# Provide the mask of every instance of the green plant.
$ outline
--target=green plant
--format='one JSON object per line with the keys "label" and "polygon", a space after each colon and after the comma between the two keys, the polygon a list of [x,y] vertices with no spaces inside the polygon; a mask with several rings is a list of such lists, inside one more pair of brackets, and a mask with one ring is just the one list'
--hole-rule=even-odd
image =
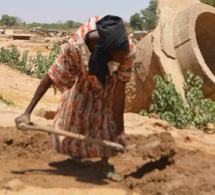
{"label": "green plant", "polygon": [[17,69],[22,72],[26,72],[26,71],[28,68],[28,51],[24,51],[22,55],[21,61],[20,59],[16,67],[16,69]]}
{"label": "green plant", "polygon": [[11,49],[12,48],[9,54],[9,58],[8,65],[13,68],[16,68],[19,62],[19,59],[21,55],[19,51],[15,45],[11,45]]}
{"label": "green plant", "polygon": [[1,47],[0,50],[0,62],[8,63],[7,62],[9,61],[10,57],[10,51],[6,49],[3,47]]}
{"label": "green plant", "polygon": [[[6,64],[12,68],[14,68],[22,72],[25,72],[31,74],[31,75],[41,79],[42,78],[43,78],[51,64],[52,64],[61,51],[61,47],[58,43],[54,43],[50,53],[48,56],[43,55],[41,51],[38,51],[37,54],[36,58],[32,59],[28,59],[28,51],[24,51],[22,55],[21,54],[15,45],[11,45],[11,49],[10,50],[6,49],[3,47],[0,48],[0,62],[6,63]],[[30,69],[35,69],[32,73]]]}
{"label": "green plant", "polygon": [[203,84],[203,79],[199,76],[195,76],[191,71],[187,71],[186,76],[186,81],[184,85],[185,95],[187,102],[189,106],[189,112],[191,119],[191,124],[199,128],[202,128],[206,126],[209,122],[214,123],[215,123],[215,103],[211,99],[207,99],[205,98],[201,89]]}
{"label": "green plant", "polygon": [[8,105],[15,105],[13,101],[9,100],[9,101],[5,99],[4,99],[2,95],[0,95],[0,100],[4,103]]}
{"label": "green plant", "polygon": [[33,73],[37,76],[36,77],[41,79],[47,71],[48,67],[47,69],[47,60],[46,56],[43,56],[41,51],[38,51],[37,54],[36,59],[35,57],[32,61],[33,67],[35,67],[35,72]]}
{"label": "green plant", "polygon": [[200,0],[201,2],[209,5],[215,7],[215,1],[213,0]]}
{"label": "green plant", "polygon": [[52,46],[51,51],[49,55],[47,56],[42,55],[42,53],[40,50],[37,54],[37,57],[32,60],[31,63],[32,63],[31,66],[35,68],[33,75],[36,75],[37,79],[38,78],[42,79],[47,72],[50,66],[54,61],[57,56],[58,56],[61,51],[60,45],[58,43],[54,43],[53,48]]}
{"label": "green plant", "polygon": [[9,64],[7,65],[13,68],[16,68],[18,65],[20,60],[19,59],[21,55],[19,51],[15,45],[11,45],[11,50],[5,49],[3,46],[0,50],[0,62],[3,62]]}
{"label": "green plant", "polygon": [[[158,114],[162,120],[166,120],[168,122],[172,125],[178,128],[188,128],[192,125],[198,128],[202,128],[206,126],[210,122],[215,124],[215,102],[209,99],[204,99],[203,94],[201,90],[203,83],[203,79],[199,76],[195,76],[191,71],[187,71],[185,77],[185,81],[184,85],[185,95],[187,103],[184,102],[181,95],[177,92],[173,83],[172,82],[171,75],[166,75],[162,78],[156,75],[154,78],[155,85],[155,89],[152,94],[152,104],[150,105],[149,112],[152,112]],[[146,111],[142,110],[140,114],[146,115]]]}
{"label": "green plant", "polygon": [[184,128],[188,127],[189,121],[188,108],[184,104],[183,100],[180,94],[178,94],[173,83],[170,75],[165,75],[163,80],[160,76],[154,76],[155,86],[156,90],[154,90],[152,96],[152,100],[153,104],[150,107],[150,112],[153,112],[159,114],[161,119],[168,121],[170,124],[179,128]]}

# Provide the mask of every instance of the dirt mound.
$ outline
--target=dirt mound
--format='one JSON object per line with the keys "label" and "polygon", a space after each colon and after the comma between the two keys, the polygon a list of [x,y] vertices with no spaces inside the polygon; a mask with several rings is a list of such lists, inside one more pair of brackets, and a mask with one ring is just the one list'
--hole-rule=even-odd
{"label": "dirt mound", "polygon": [[132,189],[137,192],[137,191],[141,194],[158,194],[165,195],[163,194],[178,195],[199,195],[206,194],[210,195],[215,193],[215,188],[213,179],[215,170],[214,167],[215,159],[213,155],[207,155],[200,151],[187,151],[179,149],[173,159],[174,164],[172,162],[170,167],[165,159],[154,163],[148,163],[135,173],[126,178],[124,183],[128,188]]}
{"label": "dirt mound", "polygon": [[171,159],[174,154],[175,154],[176,150],[175,142],[173,138],[170,134],[166,132],[161,132],[163,133],[158,133],[152,134],[146,137],[147,136],[139,135],[128,135],[128,148],[127,152],[123,154],[119,154],[115,157],[113,157],[114,164],[118,172],[122,173],[124,175],[129,175],[137,171],[142,168],[145,164],[158,161],[162,159]]}
{"label": "dirt mound", "polygon": [[10,128],[6,128],[0,127],[0,159],[11,159],[24,156],[31,157],[33,156],[36,157],[43,154],[45,155],[49,150],[49,137],[47,134],[35,132],[30,132],[26,131],[24,132],[11,127]]}
{"label": "dirt mound", "polygon": [[[119,171],[123,174],[129,174],[135,171],[141,167],[145,164],[151,161],[156,161],[164,157],[172,157],[175,153],[175,143],[173,137],[169,133],[163,132],[159,134],[153,134],[146,137],[142,135],[128,135],[128,148],[127,152],[123,154],[119,153],[116,157],[113,158],[114,165],[119,165]],[[1,131],[0,136],[0,150],[1,158],[11,158],[25,156],[29,157],[33,156],[44,155],[50,150],[49,139],[49,135],[46,133],[35,131],[27,130],[29,131],[24,131],[18,130],[14,127],[9,127],[5,128],[0,126]],[[122,168],[121,164],[125,164]]]}
{"label": "dirt mound", "polygon": [[184,150],[186,149],[176,147],[174,140],[170,134],[166,132],[146,136],[138,135],[128,135],[128,142],[129,145],[127,154],[120,154],[110,159],[111,163],[115,165],[117,170],[121,170],[125,175],[125,180],[120,183],[115,183],[98,177],[95,172],[96,167],[99,159],[86,159],[78,161],[67,156],[58,154],[51,151],[49,145],[49,137],[46,133],[30,131],[20,131],[13,127],[0,127],[0,166],[5,168],[0,170],[1,179],[0,180],[0,194],[2,189],[7,189],[4,194],[16,194],[21,189],[8,190],[8,185],[15,180],[21,181],[23,190],[26,185],[42,188],[48,188],[53,190],[57,187],[66,189],[75,186],[82,189],[95,187],[99,185],[108,185],[109,188],[123,189],[129,193],[135,192],[141,194],[151,194],[190,195],[215,194],[214,178],[215,168],[215,155],[210,153],[196,149]]}

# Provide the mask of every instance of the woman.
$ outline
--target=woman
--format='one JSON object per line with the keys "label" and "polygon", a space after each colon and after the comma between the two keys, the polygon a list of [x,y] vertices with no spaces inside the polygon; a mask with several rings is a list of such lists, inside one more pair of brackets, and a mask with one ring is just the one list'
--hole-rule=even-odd
{"label": "woman", "polygon": [[[54,121],[54,129],[70,131],[94,138],[111,141],[117,141],[126,147],[126,137],[124,133],[123,115],[125,102],[125,84],[129,81],[134,57],[133,45],[128,37],[123,21],[120,17],[108,15],[102,18],[96,17],[91,18],[84,24],[77,31],[69,40],[67,45],[64,50],[50,67],[47,74],[38,87],[32,100],[25,112],[25,113],[15,119],[16,124],[18,128],[20,122],[29,122],[31,113],[38,102],[52,84],[61,89],[63,88],[63,93]],[[73,157],[102,157],[101,164],[99,171],[102,175],[115,181],[120,181],[123,177],[113,171],[108,163],[108,157],[115,155],[116,152],[111,149],[91,144],[87,144],[81,141],[57,135],[51,135],[51,145],[54,150],[61,153],[70,155]]]}

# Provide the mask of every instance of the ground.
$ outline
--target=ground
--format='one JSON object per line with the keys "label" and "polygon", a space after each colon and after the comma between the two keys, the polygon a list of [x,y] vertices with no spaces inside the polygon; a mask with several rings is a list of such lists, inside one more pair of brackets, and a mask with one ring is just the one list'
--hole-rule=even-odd
{"label": "ground", "polygon": [[[125,113],[125,130],[128,135],[128,141],[131,146],[138,142],[138,147],[142,145],[145,152],[151,158],[145,159],[145,164],[129,172],[132,165],[125,162],[132,159],[131,153],[120,154],[109,161],[115,165],[117,169],[125,172],[125,179],[121,182],[114,182],[98,177],[95,170],[98,159],[85,159],[79,161],[68,156],[56,153],[50,150],[49,145],[49,136],[47,133],[34,131],[21,131],[16,129],[14,119],[22,113],[31,99],[40,80],[31,77],[11,69],[4,64],[0,64],[0,94],[4,99],[13,101],[15,105],[10,107],[0,100],[0,195],[44,195],[49,193],[53,195],[82,194],[95,195],[93,194],[104,195],[114,194],[121,195],[137,194],[152,195],[156,194],[175,195],[207,195],[215,194],[215,134],[206,134],[201,131],[196,129],[186,130],[179,130],[170,126],[165,122],[158,119],[139,116],[138,114],[132,113]],[[51,87],[33,112],[31,120],[37,123],[47,126],[51,126],[53,119],[52,115],[56,109],[60,97],[60,93],[55,94]],[[157,149],[161,152],[166,152],[168,140],[172,138],[176,146],[172,146],[174,150],[170,158],[163,157],[152,162],[155,151],[147,150],[146,138],[153,139],[162,133],[166,136],[163,140],[159,138],[163,146]],[[10,39],[0,39],[0,43],[6,46],[12,43],[16,44],[21,48],[45,48],[45,45],[30,44],[25,41],[14,41]],[[133,158],[134,163],[138,162]]]}

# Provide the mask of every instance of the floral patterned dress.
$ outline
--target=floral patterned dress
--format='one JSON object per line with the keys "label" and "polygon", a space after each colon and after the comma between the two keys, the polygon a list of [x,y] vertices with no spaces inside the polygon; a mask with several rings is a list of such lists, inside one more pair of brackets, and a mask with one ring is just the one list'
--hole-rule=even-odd
{"label": "floral patterned dress", "polygon": [[[129,58],[128,57],[122,65],[111,61],[108,65],[111,75],[107,81],[104,89],[97,80],[96,77],[88,74],[88,62],[91,54],[86,45],[84,40],[86,33],[95,29],[96,29],[95,23],[100,19],[98,16],[89,19],[86,23],[81,26],[78,30],[69,40],[63,52],[58,57],[48,70],[48,74],[52,80],[54,85],[60,89],[64,86],[64,90],[56,114],[54,121],[54,128],[56,129],[69,131],[98,139],[112,141],[116,141],[116,125],[113,112],[113,92],[118,79],[124,82],[128,82],[131,75],[132,65],[134,58],[134,52],[130,37],[129,39],[131,54]],[[114,151],[110,149],[93,144],[88,144],[82,141],[58,135],[51,135],[51,146],[53,150],[65,154],[82,157],[108,157],[114,155]]]}

